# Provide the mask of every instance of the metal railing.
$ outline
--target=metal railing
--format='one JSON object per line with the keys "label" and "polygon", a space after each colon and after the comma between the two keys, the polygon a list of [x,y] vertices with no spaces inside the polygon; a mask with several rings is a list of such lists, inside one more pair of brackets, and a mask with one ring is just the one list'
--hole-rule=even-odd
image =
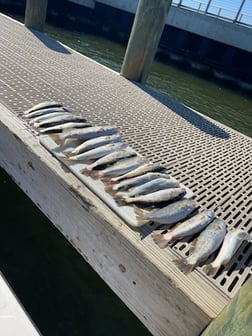
{"label": "metal railing", "polygon": [[181,7],[199,12],[218,17],[218,18],[227,20],[231,22],[236,23],[243,24],[252,27],[252,0],[232,0],[234,1],[221,0],[173,0],[172,5],[179,7]]}

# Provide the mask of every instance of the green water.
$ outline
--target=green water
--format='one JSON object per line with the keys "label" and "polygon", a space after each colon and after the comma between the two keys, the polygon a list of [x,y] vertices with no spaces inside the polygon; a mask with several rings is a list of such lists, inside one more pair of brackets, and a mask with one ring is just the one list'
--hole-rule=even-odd
{"label": "green water", "polygon": [[[252,137],[252,98],[246,92],[239,89],[230,89],[220,80],[211,81],[200,77],[195,73],[180,69],[174,66],[158,62],[154,62],[147,84],[166,94],[170,97],[214,119],[251,137]],[[125,47],[102,37],[95,36],[81,32],[70,31],[48,25],[46,28],[46,33],[51,36],[81,53],[114,70],[120,72],[121,67],[125,51]]]}
{"label": "green water", "polygon": [[[2,231],[0,237],[0,269],[6,277],[19,298],[44,336],[66,336],[135,335],[139,336],[150,335],[146,329],[114,294],[84,260],[79,255],[46,218],[20,190],[4,171],[0,170],[0,184],[2,217],[1,215]],[[148,80],[148,84],[175,99],[211,117],[252,137],[252,99],[244,93],[228,89],[218,82],[211,82],[173,66],[155,62]],[[74,31],[65,30],[47,25],[46,33],[76,50],[119,72],[126,48],[104,38]]]}

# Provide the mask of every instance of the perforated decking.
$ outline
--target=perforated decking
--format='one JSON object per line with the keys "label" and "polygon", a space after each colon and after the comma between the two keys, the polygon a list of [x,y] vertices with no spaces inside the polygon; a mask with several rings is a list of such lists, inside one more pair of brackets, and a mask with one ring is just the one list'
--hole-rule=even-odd
{"label": "perforated decking", "polygon": [[[133,148],[150,159],[167,167],[172,175],[192,190],[200,207],[214,210],[217,216],[225,220],[229,227],[240,227],[251,233],[252,229],[252,171],[251,167],[252,157],[252,140],[220,124],[194,112],[147,87],[129,82],[114,72],[67,48],[40,33],[29,31],[20,24],[0,14],[1,33],[0,38],[0,101],[12,111],[19,114],[33,105],[44,100],[53,100],[62,102],[64,106],[79,112],[94,124],[115,124],[119,126],[123,137]],[[252,243],[243,243],[235,257],[215,278],[206,277],[206,281],[210,281],[230,297],[234,295],[240,287],[251,276],[252,254]],[[183,241],[172,246],[183,257],[188,251],[188,244]],[[165,249],[159,252],[166,254]]]}

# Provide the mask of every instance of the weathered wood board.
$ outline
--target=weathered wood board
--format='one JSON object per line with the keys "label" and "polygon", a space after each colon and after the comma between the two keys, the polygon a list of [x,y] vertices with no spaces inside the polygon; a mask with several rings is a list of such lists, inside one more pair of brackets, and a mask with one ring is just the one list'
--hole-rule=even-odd
{"label": "weathered wood board", "polygon": [[[197,335],[202,331],[212,318],[216,316],[225,306],[229,301],[228,297],[212,284],[205,279],[197,270],[188,276],[184,276],[171,261],[177,254],[169,248],[165,255],[153,242],[150,236],[146,234],[144,227],[141,231],[134,231],[69,171],[64,168],[39,142],[38,138],[28,130],[21,120],[0,104],[0,164],[32,200],[75,247],[83,257],[146,326],[153,335]],[[140,239],[140,235],[147,237]]]}

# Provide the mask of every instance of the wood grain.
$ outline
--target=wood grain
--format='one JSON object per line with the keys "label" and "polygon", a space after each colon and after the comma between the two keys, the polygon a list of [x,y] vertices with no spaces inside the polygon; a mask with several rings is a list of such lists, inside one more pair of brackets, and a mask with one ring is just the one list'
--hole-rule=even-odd
{"label": "wood grain", "polygon": [[154,335],[197,335],[203,330],[212,318],[216,317],[228,302],[227,296],[209,282],[197,270],[188,276],[184,276],[171,261],[175,256],[175,252],[169,249],[163,252],[154,244],[150,236],[141,240],[139,232],[131,229],[99,199],[74,176],[68,171],[40,145],[38,139],[26,126],[24,122],[0,104],[0,164],[31,199],[63,234],[112,289],[125,303],[150,331]]}

